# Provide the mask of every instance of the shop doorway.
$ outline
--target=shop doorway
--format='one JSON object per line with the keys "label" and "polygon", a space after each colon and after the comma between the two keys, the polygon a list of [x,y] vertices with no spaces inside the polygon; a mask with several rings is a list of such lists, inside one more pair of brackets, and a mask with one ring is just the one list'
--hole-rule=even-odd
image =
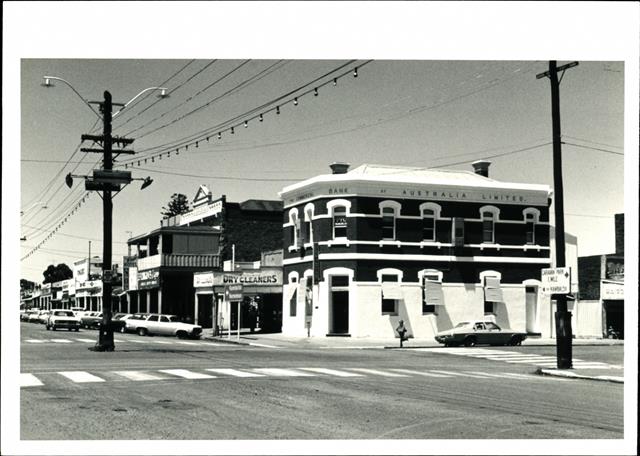
{"label": "shop doorway", "polygon": [[349,291],[331,291],[331,311],[330,334],[348,334],[349,330]]}
{"label": "shop doorway", "polygon": [[197,294],[198,306],[198,313],[197,318],[198,324],[204,328],[213,328],[212,314],[213,294]]}
{"label": "shop doorway", "polygon": [[616,337],[620,339],[624,339],[624,300],[606,300],[603,301],[605,313],[605,333],[608,337],[610,333],[615,334]]}

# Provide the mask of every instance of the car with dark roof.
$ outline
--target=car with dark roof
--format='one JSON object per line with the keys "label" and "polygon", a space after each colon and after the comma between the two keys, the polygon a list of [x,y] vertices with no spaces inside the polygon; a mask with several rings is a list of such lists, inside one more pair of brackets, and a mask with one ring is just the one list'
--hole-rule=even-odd
{"label": "car with dark roof", "polygon": [[512,330],[508,328],[502,328],[492,321],[480,320],[472,320],[458,323],[454,328],[437,333],[435,340],[446,347],[462,345],[469,347],[480,345],[520,345],[527,337],[527,333]]}

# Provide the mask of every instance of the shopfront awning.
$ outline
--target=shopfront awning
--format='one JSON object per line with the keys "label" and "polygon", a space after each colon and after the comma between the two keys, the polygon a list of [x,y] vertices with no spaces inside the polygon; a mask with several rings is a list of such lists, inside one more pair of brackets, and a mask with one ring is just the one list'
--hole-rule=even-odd
{"label": "shopfront awning", "polygon": [[429,305],[444,305],[443,293],[442,288],[442,283],[438,281],[425,280],[425,289],[426,303]]}
{"label": "shopfront awning", "polygon": [[382,282],[382,292],[383,298],[388,299],[394,299],[398,300],[403,298],[402,293],[401,287],[399,282]]}
{"label": "shopfront awning", "polygon": [[500,286],[500,279],[495,277],[486,277],[485,280],[484,295],[485,293],[485,301],[490,302],[504,302],[503,297],[502,290]]}

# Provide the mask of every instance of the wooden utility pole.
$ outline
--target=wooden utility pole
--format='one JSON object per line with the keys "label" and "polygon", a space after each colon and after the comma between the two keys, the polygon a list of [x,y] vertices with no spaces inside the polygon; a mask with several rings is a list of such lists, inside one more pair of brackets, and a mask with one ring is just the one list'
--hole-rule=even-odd
{"label": "wooden utility pole", "polygon": [[[565,70],[579,64],[575,61],[557,68],[557,61],[549,61],[549,71],[536,75],[537,79],[544,77],[549,77],[551,84],[552,132],[553,150],[554,192],[555,233],[555,242],[556,268],[566,267],[563,195],[561,135],[559,86]],[[556,301],[556,312],[555,316],[557,365],[559,369],[572,369],[572,339],[571,314],[568,310],[566,294],[551,295]],[[558,71],[563,72],[558,80]]]}

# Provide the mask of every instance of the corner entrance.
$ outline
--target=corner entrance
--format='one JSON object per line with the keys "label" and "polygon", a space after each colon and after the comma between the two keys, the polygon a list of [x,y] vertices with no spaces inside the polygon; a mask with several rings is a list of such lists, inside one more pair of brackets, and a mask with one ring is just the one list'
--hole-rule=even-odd
{"label": "corner entrance", "polygon": [[348,335],[349,333],[349,276],[331,276],[331,283],[329,317],[329,335]]}

